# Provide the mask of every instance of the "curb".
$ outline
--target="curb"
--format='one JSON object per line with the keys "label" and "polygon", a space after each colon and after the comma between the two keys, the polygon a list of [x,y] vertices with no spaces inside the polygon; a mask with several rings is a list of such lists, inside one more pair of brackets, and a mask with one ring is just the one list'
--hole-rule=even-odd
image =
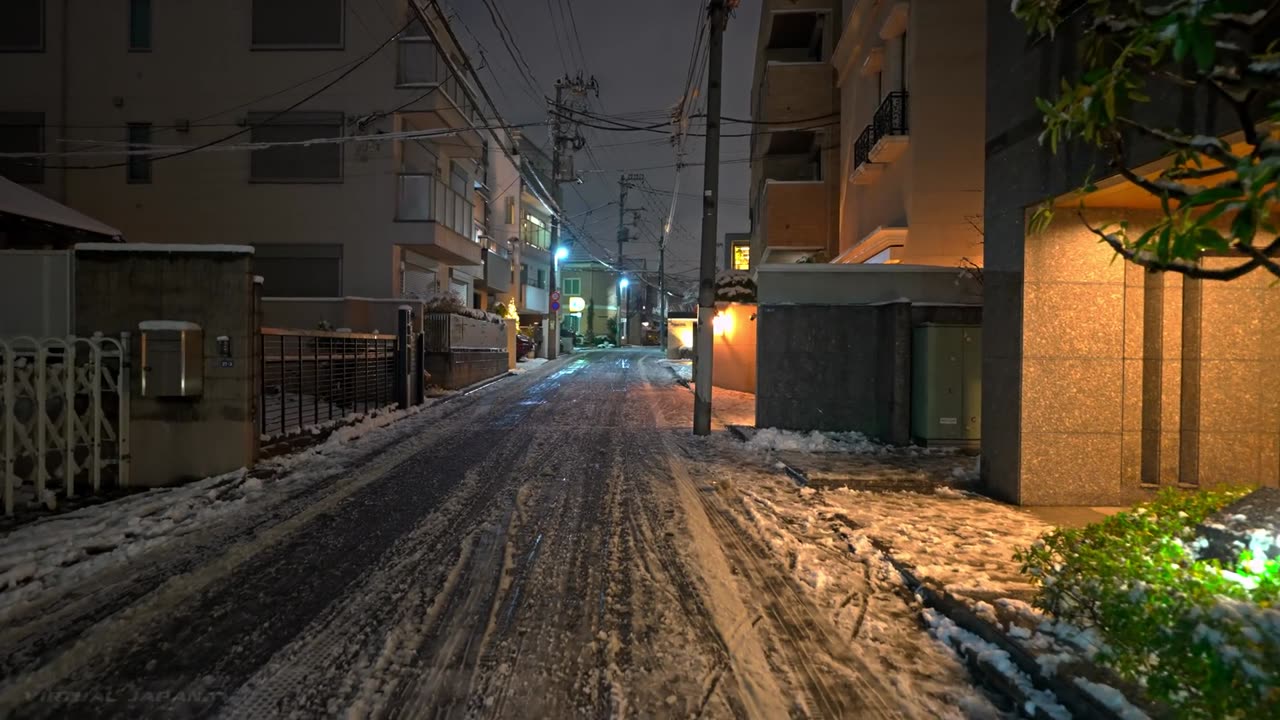
{"label": "curb", "polygon": [[[909,590],[928,607],[937,611],[961,628],[1003,651],[1018,670],[1028,677],[1035,688],[1050,692],[1074,717],[1119,720],[1123,717],[1071,681],[1059,676],[1044,673],[1037,659],[1006,634],[1004,630],[974,613],[965,602],[949,592],[919,578],[912,567],[894,557],[891,548],[876,539],[868,537],[869,542],[898,573]],[[1033,701],[988,659],[973,651],[953,648],[963,658],[978,681],[989,690],[1014,701],[1021,712]],[[1125,694],[1128,701],[1154,718],[1161,718],[1166,714],[1135,702]],[[1039,708],[1030,716],[1037,720],[1049,717]],[[1094,666],[1100,675],[1110,675],[1104,670]]]}

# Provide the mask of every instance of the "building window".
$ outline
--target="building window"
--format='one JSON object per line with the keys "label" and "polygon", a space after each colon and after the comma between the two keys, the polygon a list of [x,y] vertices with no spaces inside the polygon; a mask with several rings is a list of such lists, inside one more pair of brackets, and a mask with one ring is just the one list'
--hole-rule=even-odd
{"label": "building window", "polygon": [[733,246],[732,266],[734,270],[742,271],[746,271],[750,269],[750,246],[745,244],[739,244]]}
{"label": "building window", "polygon": [[342,245],[270,244],[255,245],[254,264],[254,273],[264,278],[263,296],[274,297],[342,297],[341,273],[342,263]]}
{"label": "building window", "polygon": [[563,294],[567,296],[581,296],[581,279],[577,277],[567,277],[563,279],[562,286]]}
{"label": "building window", "polygon": [[544,250],[550,249],[550,231],[543,220],[532,214],[526,214],[521,226],[520,236],[523,241],[532,246]]}
{"label": "building window", "polygon": [[[398,72],[397,85],[402,86],[423,86],[437,83],[444,74],[444,64],[434,43],[427,36],[412,34],[412,29],[398,39]],[[414,27],[421,27],[416,23]]]}
{"label": "building window", "polygon": [[516,205],[514,197],[507,197],[505,200],[505,223],[508,225],[516,225]]}
{"label": "building window", "polygon": [[[297,183],[320,182],[340,182],[342,178],[343,155],[340,143],[318,143],[311,145],[283,145],[255,150],[250,153],[250,179],[255,182],[292,182]],[[343,117],[342,113],[301,112],[285,114],[275,117],[276,113],[250,113],[248,121],[252,127],[251,143],[293,143],[310,140],[341,137],[343,133]]]}
{"label": "building window", "polygon": [[43,52],[44,46],[45,0],[5,0],[0,5],[0,51],[13,52]]}
{"label": "building window", "polygon": [[540,289],[546,289],[547,285],[547,271],[543,268],[538,268],[537,275],[536,287]]}
{"label": "building window", "polygon": [[[126,160],[126,170],[127,182],[138,184],[150,183],[152,178],[151,171],[151,161],[149,155],[129,154]],[[151,143],[151,123],[130,123],[127,128],[127,134],[128,150],[133,151],[145,150]]]}
{"label": "building window", "polygon": [[151,0],[130,0],[129,7],[130,12],[129,45],[129,51],[148,51],[152,49],[152,23]]}
{"label": "building window", "polygon": [[344,0],[252,0],[252,44],[255,48],[270,49],[342,49],[344,41]]}
{"label": "building window", "polygon": [[[0,153],[44,153],[44,113],[17,113],[0,113]],[[38,158],[0,158],[0,175],[14,182],[28,184],[40,184],[44,182],[43,161]]]}

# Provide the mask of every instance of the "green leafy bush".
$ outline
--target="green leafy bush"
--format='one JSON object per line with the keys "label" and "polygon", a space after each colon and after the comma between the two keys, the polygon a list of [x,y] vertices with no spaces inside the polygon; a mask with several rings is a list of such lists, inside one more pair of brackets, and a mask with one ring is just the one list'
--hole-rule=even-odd
{"label": "green leafy bush", "polygon": [[1248,492],[1243,490],[1185,493],[1169,490],[1147,504],[1082,529],[1058,529],[1014,556],[1038,587],[1036,605],[1059,620],[1099,634],[1104,643],[1095,659],[1127,679],[1144,685],[1150,698],[1167,703],[1180,718],[1280,718],[1280,563],[1244,552],[1238,562],[1224,568],[1218,561],[1197,559],[1196,526],[1212,513]]}

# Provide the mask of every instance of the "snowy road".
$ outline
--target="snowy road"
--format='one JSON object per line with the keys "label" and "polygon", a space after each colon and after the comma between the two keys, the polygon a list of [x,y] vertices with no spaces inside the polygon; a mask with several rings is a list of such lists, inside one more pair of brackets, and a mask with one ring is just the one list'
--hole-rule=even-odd
{"label": "snowy road", "polygon": [[[238,477],[226,492],[242,501],[230,512],[205,511],[159,542],[126,542],[23,591],[13,581],[0,597],[0,714],[17,717],[592,717],[924,717],[984,715],[990,706],[968,686],[962,669],[923,629],[902,590],[852,559],[832,554],[831,563],[856,579],[839,609],[862,613],[852,631],[752,532],[732,499],[720,446],[687,437],[693,397],[650,352],[612,349],[556,361],[404,420],[336,460],[301,460],[278,481]],[[38,545],[46,523],[8,541]]]}

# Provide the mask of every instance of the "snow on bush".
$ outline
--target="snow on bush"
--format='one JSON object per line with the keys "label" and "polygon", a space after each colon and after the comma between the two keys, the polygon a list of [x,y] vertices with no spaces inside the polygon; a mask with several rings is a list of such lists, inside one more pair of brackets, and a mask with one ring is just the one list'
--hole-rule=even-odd
{"label": "snow on bush", "polygon": [[1198,558],[1195,540],[1198,525],[1211,514],[1242,495],[1242,491],[1183,493],[1169,490],[1150,503],[1085,528],[1056,530],[1016,555],[1024,573],[1039,585],[1035,605],[1067,624],[1098,632],[1102,642],[1096,659],[1126,679],[1143,684],[1151,697],[1175,707],[1178,718],[1274,718],[1280,697],[1280,561],[1253,558],[1247,549],[1234,564]]}
{"label": "snow on bush", "polygon": [[503,323],[503,318],[499,315],[467,306],[459,295],[451,291],[446,291],[423,298],[425,312],[430,313],[446,313],[455,314],[499,324]]}
{"label": "snow on bush", "polygon": [[754,303],[756,299],[756,284],[749,273],[742,271],[727,270],[717,273],[716,280],[716,300],[723,302]]}
{"label": "snow on bush", "polygon": [[886,452],[885,447],[870,440],[863,434],[855,432],[829,432],[811,431],[807,433],[769,428],[758,430],[746,443],[748,447],[758,450],[793,451],[825,453],[876,454]]}

